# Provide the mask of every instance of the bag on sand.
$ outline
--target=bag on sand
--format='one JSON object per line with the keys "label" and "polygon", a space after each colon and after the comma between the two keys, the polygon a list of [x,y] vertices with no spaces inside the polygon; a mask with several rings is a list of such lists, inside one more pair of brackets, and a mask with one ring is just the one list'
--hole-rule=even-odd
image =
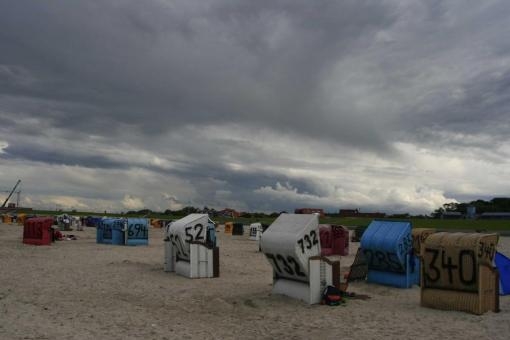
{"label": "bag on sand", "polygon": [[340,305],[343,301],[342,296],[342,291],[337,288],[333,286],[328,286],[324,289],[322,297],[322,303],[327,305],[334,306]]}

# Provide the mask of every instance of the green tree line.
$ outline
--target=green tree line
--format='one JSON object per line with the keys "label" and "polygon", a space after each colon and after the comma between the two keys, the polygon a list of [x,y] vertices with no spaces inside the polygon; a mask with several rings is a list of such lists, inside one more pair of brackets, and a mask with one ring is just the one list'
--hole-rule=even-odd
{"label": "green tree line", "polygon": [[499,198],[494,198],[489,201],[480,200],[473,201],[466,203],[458,203],[454,202],[446,203],[441,207],[435,210],[433,213],[434,216],[438,216],[444,212],[459,212],[466,215],[469,206],[475,207],[477,215],[478,214],[489,212],[510,212],[510,198],[501,197]]}

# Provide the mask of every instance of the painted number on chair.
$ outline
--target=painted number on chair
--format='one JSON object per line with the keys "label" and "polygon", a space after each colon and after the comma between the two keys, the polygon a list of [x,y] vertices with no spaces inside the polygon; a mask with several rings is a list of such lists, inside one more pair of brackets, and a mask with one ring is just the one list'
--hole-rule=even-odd
{"label": "painted number on chair", "polygon": [[303,238],[299,239],[297,242],[303,254],[308,250],[312,249],[314,246],[318,244],[317,234],[316,230],[311,230],[309,233],[304,235]]}
{"label": "painted number on chair", "polygon": [[400,262],[398,257],[396,253],[387,251],[385,252],[378,250],[367,249],[363,249],[363,252],[367,260],[368,268],[376,270],[394,272],[400,273],[405,272],[404,266]]}
{"label": "painted number on chair", "polygon": [[128,238],[133,239],[147,239],[148,237],[148,232],[147,225],[143,224],[130,224],[128,228]]}
{"label": "painted number on chair", "polygon": [[185,228],[186,242],[191,243],[189,242],[198,241],[203,241],[205,240],[204,235],[204,228],[202,224],[197,224],[194,226],[189,226]]}
{"label": "painted number on chair", "polygon": [[306,274],[302,271],[299,263],[294,257],[290,255],[286,256],[279,254],[274,254],[266,253],[265,255],[272,265],[274,269],[278,275],[289,276],[293,276],[301,278],[305,278]]}
{"label": "painted number on chair", "polygon": [[471,249],[462,249],[454,251],[448,251],[448,249],[425,248],[424,265],[424,270],[425,286],[447,288],[461,290],[472,290],[477,281],[477,264],[475,251]]}
{"label": "painted number on chair", "polygon": [[411,234],[410,234],[405,237],[402,240],[398,245],[398,252],[401,257],[404,257],[409,251],[412,247],[413,243]]}
{"label": "painted number on chair", "polygon": [[477,257],[480,259],[485,259],[491,262],[494,258],[496,250],[496,248],[495,244],[491,242],[487,243],[480,241],[479,244]]}
{"label": "painted number on chair", "polygon": [[186,250],[183,240],[180,238],[178,234],[170,234],[169,237],[173,247],[175,250],[175,254],[177,259],[180,260],[178,259],[184,260],[189,258],[188,250]]}
{"label": "painted number on chair", "polygon": [[183,235],[181,229],[180,232],[175,232],[169,235],[170,241],[172,242],[172,246],[174,247],[177,259],[185,260],[189,260],[189,243],[196,241],[205,241],[206,230],[203,225],[199,223],[193,226],[185,226]]}

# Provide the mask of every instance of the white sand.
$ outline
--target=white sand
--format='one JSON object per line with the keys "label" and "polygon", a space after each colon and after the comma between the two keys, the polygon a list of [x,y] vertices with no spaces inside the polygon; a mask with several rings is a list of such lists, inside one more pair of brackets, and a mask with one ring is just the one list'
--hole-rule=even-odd
{"label": "white sand", "polygon": [[[220,252],[220,277],[212,279],[189,279],[163,271],[163,229],[150,229],[150,246],[127,247],[96,244],[94,228],[70,232],[79,238],[74,241],[59,241],[49,246],[32,246],[22,244],[22,226],[0,224],[0,339],[290,339],[508,339],[510,335],[510,296],[500,297],[501,313],[489,312],[481,316],[453,311],[442,311],[420,307],[419,288],[399,289],[361,282],[351,284],[348,290],[371,296],[370,300],[350,300],[343,306],[310,305],[285,297],[271,295],[272,273],[270,265],[258,250],[257,242],[248,240],[248,236],[228,236],[218,233]],[[498,249],[506,254],[510,254],[510,238],[502,237]],[[354,260],[352,256],[342,258],[342,267],[347,267]],[[353,242],[350,251],[354,255],[358,244]]]}

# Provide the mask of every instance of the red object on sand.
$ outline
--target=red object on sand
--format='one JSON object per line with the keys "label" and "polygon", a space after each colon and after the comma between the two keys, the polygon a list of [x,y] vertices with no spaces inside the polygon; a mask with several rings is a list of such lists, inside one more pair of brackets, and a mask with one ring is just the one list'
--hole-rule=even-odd
{"label": "red object on sand", "polygon": [[52,241],[52,236],[53,232],[52,227],[54,219],[49,217],[41,217],[39,218],[30,218],[26,220],[24,224],[23,235],[23,243],[27,244],[38,245],[50,245]]}
{"label": "red object on sand", "polygon": [[323,256],[338,255],[345,256],[349,255],[349,230],[343,226],[337,225],[321,225],[319,228],[320,239],[321,245],[321,255]]}

